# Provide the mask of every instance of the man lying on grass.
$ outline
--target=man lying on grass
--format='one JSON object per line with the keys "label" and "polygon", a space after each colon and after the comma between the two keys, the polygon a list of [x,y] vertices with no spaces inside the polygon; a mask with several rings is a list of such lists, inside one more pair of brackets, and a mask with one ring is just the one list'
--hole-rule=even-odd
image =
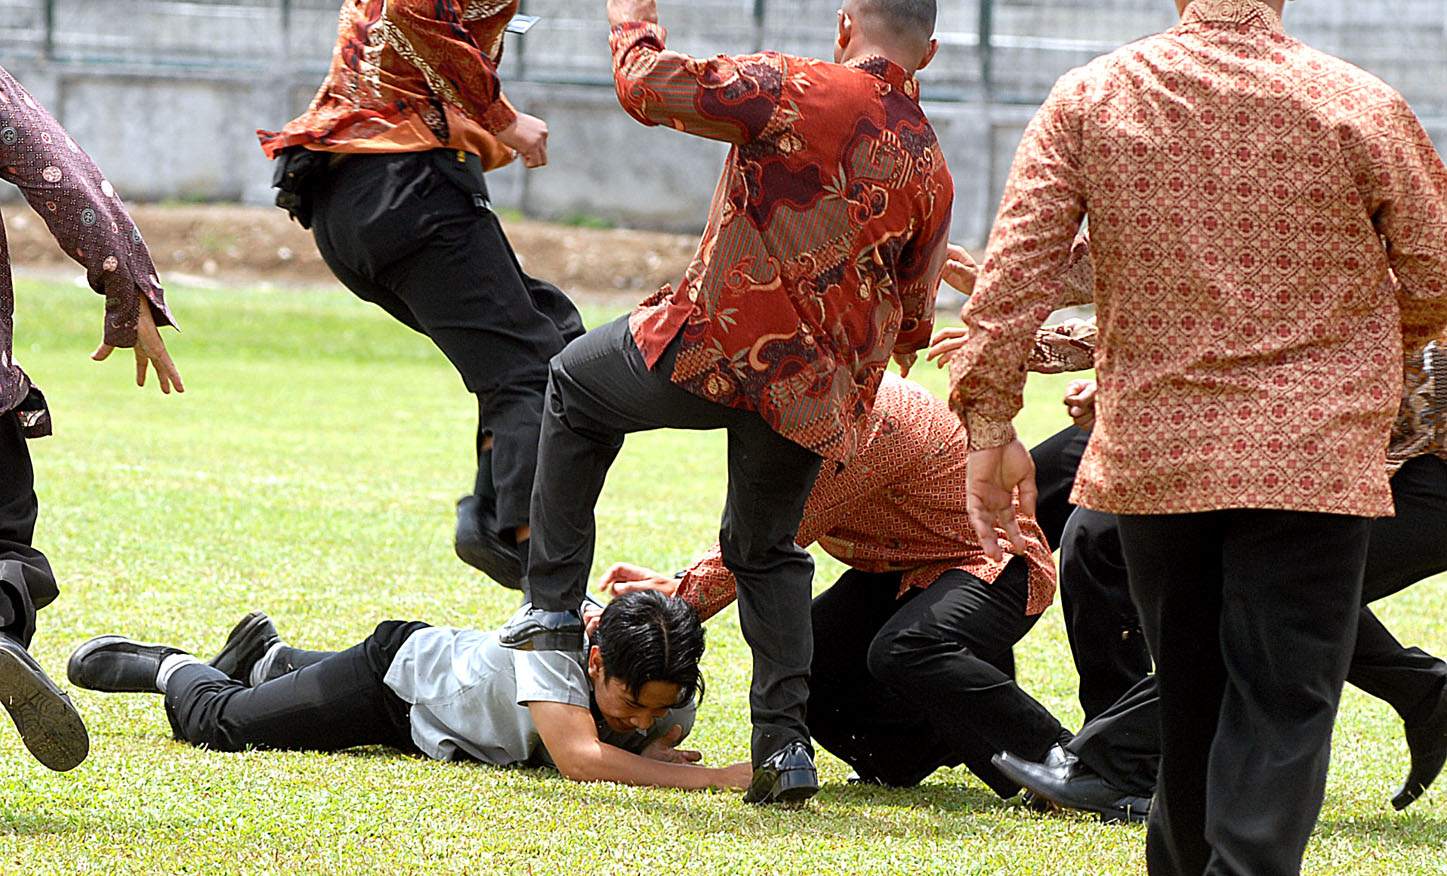
{"label": "man lying on grass", "polygon": [[675,748],[692,725],[696,698],[704,689],[698,666],[705,635],[692,606],[650,591],[621,596],[606,607],[584,653],[586,682],[552,673],[533,654],[499,647],[495,633],[399,621],[384,621],[360,644],[341,652],[303,650],[284,645],[267,615],[255,611],[235,626],[221,651],[207,664],[178,648],[106,634],[83,643],[69,658],[68,675],[74,685],[102,692],[163,692],[167,714],[177,739],[224,752],[255,748],[331,751],[361,745],[386,745],[439,760],[472,759],[499,766],[554,766],[568,779],[685,788],[746,787],[752,774],[749,762],[721,768],[701,766],[699,753]]}
{"label": "man lying on grass", "polygon": [[[1003,798],[1014,796],[1020,788],[990,764],[992,754],[1033,750],[1040,759],[1071,736],[1048,710],[1014,681],[1013,647],[1035,624],[1052,599],[1056,581],[1049,543],[1036,521],[1022,515],[1017,523],[1029,546],[1025,555],[990,561],[966,519],[965,493],[968,436],[957,415],[924,387],[889,373],[882,379],[856,455],[848,466],[824,465],[806,501],[795,539],[801,547],[815,543],[849,567],[831,588],[812,601],[806,728],[815,741],[851,766],[862,780],[895,786],[913,786],[938,768],[963,764]],[[735,579],[716,543],[675,580],[627,562],[614,565],[600,584],[621,598],[630,591],[674,592],[695,606],[705,620],[737,597]]]}

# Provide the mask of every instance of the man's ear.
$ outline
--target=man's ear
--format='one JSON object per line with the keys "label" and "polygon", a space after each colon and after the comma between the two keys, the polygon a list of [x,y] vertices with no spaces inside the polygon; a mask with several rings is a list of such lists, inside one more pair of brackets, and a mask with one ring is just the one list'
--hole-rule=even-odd
{"label": "man's ear", "polygon": [[603,666],[600,651],[597,645],[590,646],[589,652],[587,669],[590,676],[595,676],[599,679],[604,678]]}
{"label": "man's ear", "polygon": [[916,68],[916,70],[925,68],[930,63],[937,53],[939,46],[938,39],[931,38],[927,49],[924,54],[922,59]]}
{"label": "man's ear", "polygon": [[840,57],[847,48],[852,39],[854,24],[851,16],[840,8],[837,14],[836,51],[836,58]]}

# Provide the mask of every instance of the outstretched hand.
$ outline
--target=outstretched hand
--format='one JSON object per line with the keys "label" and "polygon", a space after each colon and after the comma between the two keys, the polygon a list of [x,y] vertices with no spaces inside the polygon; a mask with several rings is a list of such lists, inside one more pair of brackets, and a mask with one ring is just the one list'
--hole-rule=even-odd
{"label": "outstretched hand", "polygon": [[1076,379],[1069,382],[1063,401],[1075,425],[1082,430],[1092,430],[1095,420],[1095,400],[1097,392],[1097,382],[1092,379]]}
{"label": "outstretched hand", "polygon": [[947,245],[947,258],[941,276],[944,282],[967,296],[971,295],[978,276],[979,266],[968,252],[961,246],[952,243]]}
{"label": "outstretched hand", "polygon": [[[146,381],[148,368],[154,367],[158,385],[163,393],[168,394],[174,389],[177,393],[186,391],[181,377],[165,346],[155,322],[149,303],[142,295],[139,299],[136,342],[134,348],[136,364],[136,385],[143,387]],[[116,347],[102,342],[90,356],[94,361],[105,361]]]}
{"label": "outstretched hand", "polygon": [[597,585],[597,589],[615,598],[625,593],[643,590],[656,590],[668,596],[674,596],[681,582],[675,578],[669,577],[650,569],[628,563],[616,563],[605,572]]}
{"label": "outstretched hand", "polygon": [[1004,556],[996,529],[1004,531],[1012,553],[1017,555],[1025,553],[1026,541],[1019,528],[1016,516],[1015,500],[1018,489],[1019,511],[1027,516],[1035,516],[1037,492],[1034,476],[1035,468],[1032,457],[1018,438],[1005,445],[971,452],[967,464],[967,513],[975,533],[987,556],[998,561]]}
{"label": "outstretched hand", "polygon": [[930,346],[926,354],[926,361],[935,361],[938,368],[946,367],[954,356],[965,344],[968,338],[968,329],[964,326],[939,328],[931,338]]}

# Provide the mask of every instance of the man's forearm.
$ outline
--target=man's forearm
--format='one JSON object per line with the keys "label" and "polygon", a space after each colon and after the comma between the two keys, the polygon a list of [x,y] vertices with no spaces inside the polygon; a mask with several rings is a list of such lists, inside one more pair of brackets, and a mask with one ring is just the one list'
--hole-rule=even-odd
{"label": "man's forearm", "polygon": [[560,761],[556,762],[560,771],[567,778],[577,781],[605,781],[632,785],[666,787],[694,790],[722,786],[720,769],[692,764],[668,762],[645,758],[599,740],[585,752],[575,753],[566,766]]}

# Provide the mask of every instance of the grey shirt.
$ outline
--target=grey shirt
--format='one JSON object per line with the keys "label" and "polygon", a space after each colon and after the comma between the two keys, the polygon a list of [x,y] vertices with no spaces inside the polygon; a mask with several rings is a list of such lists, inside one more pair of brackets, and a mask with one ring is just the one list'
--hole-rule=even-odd
{"label": "grey shirt", "polygon": [[[411,737],[423,753],[437,760],[474,759],[498,766],[517,765],[551,766],[553,761],[545,749],[526,703],[532,701],[558,702],[590,709],[593,685],[581,662],[561,652],[524,652],[501,647],[494,632],[433,626],[412,634],[396,654],[383,680],[410,708]],[[671,710],[648,730],[620,734],[594,715],[600,740],[636,754],[674,725],[681,725],[686,736],[694,722],[693,704]]]}

